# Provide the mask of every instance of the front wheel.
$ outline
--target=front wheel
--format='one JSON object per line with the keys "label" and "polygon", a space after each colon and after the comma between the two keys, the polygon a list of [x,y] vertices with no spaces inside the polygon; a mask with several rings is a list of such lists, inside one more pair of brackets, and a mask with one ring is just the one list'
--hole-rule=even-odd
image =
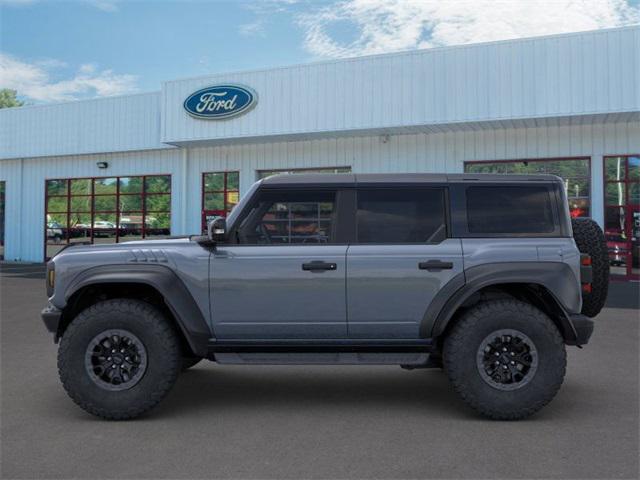
{"label": "front wheel", "polygon": [[515,420],[528,417],[539,410],[553,399],[562,384],[566,369],[566,354],[563,340],[556,326],[544,313],[527,303],[515,300],[501,300],[477,304],[460,318],[444,341],[443,354],[445,370],[454,388],[471,407],[485,416],[496,420]]}
{"label": "front wheel", "polygon": [[58,354],[58,369],[63,386],[74,402],[89,413],[107,419],[118,420],[134,418],[152,408],[164,398],[174,384],[181,369],[182,361],[180,342],[174,327],[160,310],[147,303],[132,299],[114,299],[97,303],[83,311],[72,321],[62,337]]}

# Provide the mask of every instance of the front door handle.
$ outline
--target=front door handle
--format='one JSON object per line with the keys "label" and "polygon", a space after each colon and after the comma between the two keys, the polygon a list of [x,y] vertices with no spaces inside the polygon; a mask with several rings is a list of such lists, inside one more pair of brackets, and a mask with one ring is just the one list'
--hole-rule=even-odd
{"label": "front door handle", "polygon": [[425,262],[420,262],[418,265],[419,269],[426,270],[431,272],[443,270],[448,269],[453,269],[453,262],[445,262],[438,260],[430,260]]}
{"label": "front door handle", "polygon": [[321,261],[310,261],[312,262],[302,264],[302,270],[307,271],[315,272],[330,271],[334,271],[338,268],[336,263],[332,263]]}

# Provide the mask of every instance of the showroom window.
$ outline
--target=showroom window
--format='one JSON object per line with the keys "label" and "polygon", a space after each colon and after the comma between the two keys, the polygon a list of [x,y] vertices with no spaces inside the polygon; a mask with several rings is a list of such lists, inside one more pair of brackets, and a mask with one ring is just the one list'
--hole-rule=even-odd
{"label": "showroom window", "polygon": [[580,158],[565,158],[522,160],[494,161],[465,162],[464,169],[466,173],[522,174],[551,174],[556,175],[563,179],[569,203],[571,217],[590,217],[590,157],[584,157]]}
{"label": "showroom window", "polygon": [[604,207],[605,233],[608,248],[612,274],[635,279],[640,278],[640,156],[635,154],[630,156],[609,156],[604,158]]}
{"label": "showroom window", "polygon": [[320,173],[324,174],[343,173],[351,173],[351,167],[324,167],[322,168],[313,168],[293,169],[271,170],[259,170],[257,173],[258,180],[272,175],[281,174],[303,174]]}
{"label": "showroom window", "polygon": [[146,176],[96,178],[54,179],[46,180],[45,258],[50,258],[66,244],[73,243],[109,243],[170,235],[171,197],[171,175],[150,175]]}
{"label": "showroom window", "polygon": [[226,217],[238,202],[239,198],[239,172],[234,171],[230,172],[207,172],[202,174],[202,228],[205,232],[208,223],[213,217],[220,216]]}
{"label": "showroom window", "polygon": [[4,251],[5,229],[5,182],[0,180],[0,260],[4,260]]}

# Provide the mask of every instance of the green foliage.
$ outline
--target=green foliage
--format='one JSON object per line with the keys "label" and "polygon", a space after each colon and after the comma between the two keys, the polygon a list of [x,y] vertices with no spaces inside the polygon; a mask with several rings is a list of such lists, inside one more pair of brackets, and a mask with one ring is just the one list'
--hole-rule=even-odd
{"label": "green foliage", "polygon": [[24,102],[17,99],[17,91],[9,89],[3,88],[5,89],[0,89],[0,108],[6,108],[19,107],[24,105]]}

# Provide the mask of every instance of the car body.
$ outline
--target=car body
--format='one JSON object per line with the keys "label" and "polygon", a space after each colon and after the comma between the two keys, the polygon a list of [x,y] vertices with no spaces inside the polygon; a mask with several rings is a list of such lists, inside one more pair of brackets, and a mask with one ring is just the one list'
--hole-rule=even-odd
{"label": "car body", "polygon": [[337,175],[282,175],[266,178],[253,185],[227,218],[212,221],[209,235],[105,245],[77,246],[60,251],[48,264],[49,305],[43,313],[44,322],[57,339],[62,338],[74,319],[99,301],[132,297],[156,306],[175,324],[188,356],[236,364],[397,364],[409,369],[441,365],[446,342],[462,316],[486,304],[505,309],[518,302],[531,309],[532,318],[541,313],[566,345],[586,345],[593,329],[593,322],[581,313],[585,269],[572,235],[571,221],[562,181],[555,176],[445,175]]}

